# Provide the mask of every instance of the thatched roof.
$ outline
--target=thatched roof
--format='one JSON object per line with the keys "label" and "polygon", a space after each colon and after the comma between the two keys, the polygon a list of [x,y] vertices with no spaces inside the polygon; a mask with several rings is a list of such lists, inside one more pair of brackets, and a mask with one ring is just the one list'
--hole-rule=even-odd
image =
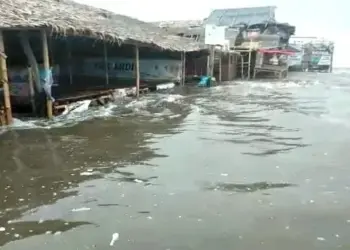
{"label": "thatched roof", "polygon": [[162,49],[178,51],[195,51],[203,49],[200,44],[190,39],[170,35],[155,25],[125,16],[116,14],[112,12],[77,3],[69,0],[1,0],[0,5],[0,29],[26,28],[49,28],[54,32],[60,34],[79,35],[88,36],[115,42],[133,43],[146,44],[158,47]]}
{"label": "thatched roof", "polygon": [[190,28],[202,26],[203,22],[203,20],[177,20],[173,21],[163,21],[153,22],[151,23],[161,28]]}

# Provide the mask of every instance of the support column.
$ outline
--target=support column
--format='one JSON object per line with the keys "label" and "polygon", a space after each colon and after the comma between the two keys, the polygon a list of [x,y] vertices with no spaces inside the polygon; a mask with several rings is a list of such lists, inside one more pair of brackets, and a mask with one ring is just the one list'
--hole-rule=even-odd
{"label": "support column", "polygon": [[[41,31],[42,44],[43,56],[43,60],[44,68],[45,72],[48,72],[50,70],[49,55],[48,44],[46,31],[44,30]],[[53,110],[52,112],[53,106],[52,101],[47,95],[46,99],[47,115],[47,117],[50,119],[54,118],[53,117]]]}
{"label": "support column", "polygon": [[233,80],[232,77],[232,56],[229,50],[228,59],[228,81],[232,81]]}
{"label": "support column", "polygon": [[135,72],[136,76],[135,74],[136,82],[136,97],[139,98],[140,88],[140,75],[139,58],[139,48],[137,44],[135,47]]}
{"label": "support column", "polygon": [[181,78],[181,85],[183,86],[185,85],[186,71],[186,54],[187,53],[183,52],[181,54],[182,63]]}
{"label": "support column", "polygon": [[71,86],[73,83],[72,65],[72,59],[71,46],[71,42],[67,37],[66,42],[66,47],[68,55],[68,64],[69,78],[69,82]]}
{"label": "support column", "polygon": [[6,61],[6,56],[5,52],[3,36],[3,33],[0,29],[0,54],[1,52],[0,59],[0,85],[3,89],[4,106],[5,110],[6,120],[6,124],[9,125],[13,122],[11,105],[10,98],[10,92],[8,82],[8,75]]}
{"label": "support column", "polygon": [[210,53],[209,68],[209,76],[214,77],[214,72],[215,56],[215,47],[214,45],[210,45]]}
{"label": "support column", "polygon": [[222,57],[223,53],[222,52],[222,47],[219,53],[219,81],[221,84],[222,80]]}

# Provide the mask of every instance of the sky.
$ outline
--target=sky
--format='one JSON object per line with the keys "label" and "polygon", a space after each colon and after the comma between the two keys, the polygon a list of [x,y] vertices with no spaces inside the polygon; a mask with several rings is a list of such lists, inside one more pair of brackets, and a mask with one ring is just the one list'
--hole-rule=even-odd
{"label": "sky", "polygon": [[347,49],[350,47],[350,15],[347,13],[350,8],[350,1],[344,0],[323,1],[319,0],[246,0],[242,1],[228,0],[186,0],[169,1],[163,0],[75,0],[78,2],[109,10],[119,14],[130,16],[147,22],[156,21],[202,19],[208,17],[211,11],[215,9],[267,6],[276,6],[276,18],[278,22],[287,22],[296,27],[296,36],[312,36],[323,37],[331,40],[335,42],[334,66],[339,67],[350,67],[350,50]]}

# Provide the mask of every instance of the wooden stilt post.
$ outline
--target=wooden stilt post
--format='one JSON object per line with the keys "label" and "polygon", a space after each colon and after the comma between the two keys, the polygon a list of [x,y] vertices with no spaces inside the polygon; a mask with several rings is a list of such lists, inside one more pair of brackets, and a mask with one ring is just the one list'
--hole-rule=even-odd
{"label": "wooden stilt post", "polygon": [[223,53],[222,52],[222,47],[219,53],[219,82],[222,82],[222,57]]}
{"label": "wooden stilt post", "polygon": [[186,71],[186,53],[184,52],[181,53],[182,63],[181,78],[181,85],[183,86],[185,85]]}
{"label": "wooden stilt post", "polygon": [[230,52],[229,50],[228,59],[228,81],[232,81],[233,80],[232,77],[232,54],[231,56]]}
{"label": "wooden stilt post", "polygon": [[69,40],[67,38],[66,42],[68,57],[68,64],[69,78],[69,82],[71,86],[73,84],[72,69],[72,59],[71,48],[71,44]]}
{"label": "wooden stilt post", "polygon": [[6,61],[5,47],[4,46],[3,32],[0,29],[0,54],[1,52],[0,59],[0,89],[2,86],[3,90],[4,106],[5,110],[6,120],[7,125],[9,125],[13,122],[11,105],[10,98],[10,92],[8,82],[8,75]]}
{"label": "wooden stilt post", "polygon": [[210,67],[209,74],[211,77],[214,77],[215,56],[215,47],[214,45],[210,45],[210,65],[209,63]]}
{"label": "wooden stilt post", "polygon": [[35,96],[35,90],[34,85],[33,72],[30,66],[28,69],[28,77],[29,89],[31,101],[32,109],[33,114],[36,114]]}
{"label": "wooden stilt post", "polygon": [[252,50],[252,40],[250,40],[248,59],[248,80],[250,80],[251,76],[251,58],[252,54],[251,56]]}
{"label": "wooden stilt post", "polygon": [[136,76],[135,74],[136,82],[136,94],[137,98],[139,98],[140,88],[140,74],[139,57],[139,48],[137,44],[135,47],[135,72]]}
{"label": "wooden stilt post", "polygon": [[[41,33],[42,42],[43,58],[43,62],[45,71],[49,71],[50,70],[49,55],[48,44],[47,35],[45,30],[42,30]],[[47,116],[50,120],[51,118],[52,120],[53,114],[52,100],[48,97],[46,97]]]}
{"label": "wooden stilt post", "polygon": [[207,56],[207,62],[206,60],[207,65],[205,66],[207,66],[206,71],[206,75],[209,76],[210,74],[210,56],[211,55]]}
{"label": "wooden stilt post", "polygon": [[244,80],[244,60],[242,52],[240,55],[241,63],[241,79]]}
{"label": "wooden stilt post", "polygon": [[105,81],[106,85],[109,85],[109,74],[108,59],[107,46],[105,41],[103,42],[104,48],[104,54],[105,70],[105,79],[106,77]]}

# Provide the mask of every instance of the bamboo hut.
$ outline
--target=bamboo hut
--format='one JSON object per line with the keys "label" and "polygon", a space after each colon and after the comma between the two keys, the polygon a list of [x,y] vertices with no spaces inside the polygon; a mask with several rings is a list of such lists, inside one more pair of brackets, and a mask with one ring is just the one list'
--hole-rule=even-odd
{"label": "bamboo hut", "polygon": [[[0,50],[8,56],[2,72],[9,71],[1,76],[2,86],[6,86],[5,82],[9,82],[12,106],[31,106],[31,110],[43,111],[52,118],[52,107],[79,98],[94,97],[105,94],[109,94],[108,90],[135,85],[138,93],[140,88],[164,81],[184,79],[184,54],[206,52],[203,46],[195,41],[169,34],[151,24],[135,19],[108,11],[81,4],[68,0],[12,0],[2,2],[0,10],[0,34],[4,39],[0,41]],[[149,77],[150,73],[142,68],[151,63],[141,61],[151,59],[156,72],[162,66],[164,79],[160,76]],[[52,79],[49,92],[42,86],[42,80],[40,75],[43,70],[45,77],[50,71]],[[172,72],[168,70],[168,65],[162,64],[164,60],[170,61]],[[9,102],[4,90],[5,103]]]}

